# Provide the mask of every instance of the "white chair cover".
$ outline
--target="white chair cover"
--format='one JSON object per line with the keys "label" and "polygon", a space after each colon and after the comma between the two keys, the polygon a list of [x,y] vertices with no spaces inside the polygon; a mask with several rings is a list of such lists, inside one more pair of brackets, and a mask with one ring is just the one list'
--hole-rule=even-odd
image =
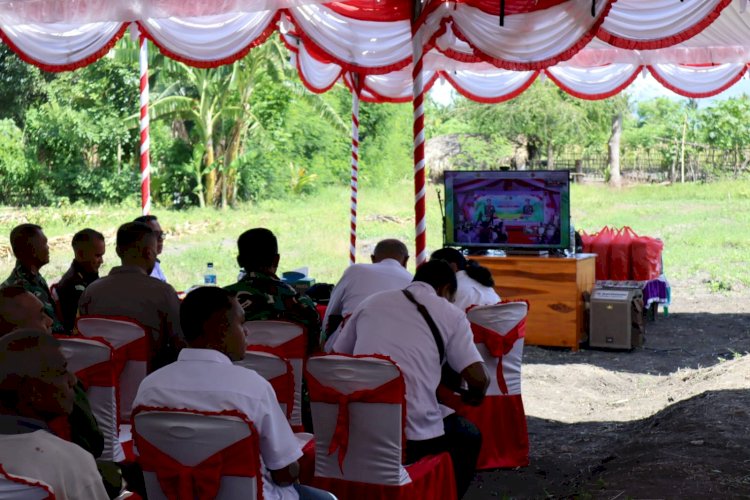
{"label": "white chair cover", "polygon": [[[234,362],[235,365],[241,366],[256,371],[260,376],[269,381],[286,374],[290,366],[285,360],[273,354],[265,352],[248,350],[243,360]],[[283,413],[287,415],[287,405],[283,401],[283,396],[277,393],[277,398]]]}
{"label": "white chair cover", "polygon": [[[340,405],[311,401],[311,407],[315,431],[316,447],[315,476],[342,479],[356,482],[386,485],[402,485],[411,482],[408,472],[401,464],[403,441],[402,404],[351,402],[349,406],[349,432],[348,447],[341,469],[339,465],[337,452],[329,454],[329,448],[336,426]],[[350,394],[357,391],[377,388],[394,379],[402,376],[397,366],[391,361],[374,357],[355,358],[336,355],[309,358],[306,371],[322,384],[344,394]]]}
{"label": "white chair cover", "polygon": [[[469,321],[505,335],[510,331],[527,315],[528,305],[524,302],[509,302],[498,304],[474,307],[466,313]],[[514,344],[510,352],[502,357],[502,370],[510,395],[521,394],[521,366],[524,343],[523,339],[518,339]],[[497,378],[498,358],[491,355],[483,344],[476,345],[487,367],[491,380],[486,396],[502,395]]]}
{"label": "white chair cover", "polygon": [[295,386],[294,397],[294,404],[291,414],[290,422],[294,430],[301,430],[302,422],[301,400],[302,396],[302,381],[304,369],[305,353],[307,342],[305,329],[300,325],[286,321],[265,320],[261,321],[249,321],[244,323],[248,346],[258,345],[273,348],[279,356],[286,359],[292,365]]}
{"label": "white chair cover", "polygon": [[46,483],[40,480],[10,474],[4,471],[0,464],[0,499],[5,500],[54,500],[55,497],[51,487]]}
{"label": "white chair cover", "polygon": [[[247,422],[237,417],[209,415],[194,413],[162,411],[150,411],[136,414],[134,425],[137,433],[157,448],[185,466],[195,466],[218,452],[251,435],[251,430]],[[237,476],[223,476],[216,500],[225,500],[256,499],[262,484],[261,475],[254,478]],[[144,478],[149,500],[167,500],[160,486],[155,473],[144,471]]]}
{"label": "white chair cover", "polygon": [[[76,327],[83,337],[102,337],[113,346],[116,352],[127,349],[136,342],[144,342],[143,349],[149,349],[144,328],[134,321],[123,318],[116,318],[97,316],[80,316],[76,322]],[[120,423],[129,423],[133,404],[140,383],[147,375],[147,361],[143,359],[135,359],[128,357],[120,377]]]}
{"label": "white chair cover", "polygon": [[[126,457],[119,441],[116,389],[115,385],[100,385],[93,383],[87,386],[87,395],[92,412],[104,437],[104,447],[101,457],[102,459],[117,462],[123,461]],[[111,364],[112,352],[110,346],[94,339],[68,338],[60,338],[62,352],[68,362],[68,370],[82,378],[81,372],[85,370],[104,363]]]}

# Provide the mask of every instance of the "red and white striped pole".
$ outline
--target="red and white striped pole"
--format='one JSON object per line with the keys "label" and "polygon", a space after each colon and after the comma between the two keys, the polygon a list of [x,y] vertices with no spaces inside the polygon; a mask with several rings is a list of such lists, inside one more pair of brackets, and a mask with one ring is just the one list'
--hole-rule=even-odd
{"label": "red and white striped pole", "polygon": [[423,66],[423,47],[421,30],[417,28],[417,22],[421,9],[420,0],[415,0],[413,9],[412,30],[413,67],[412,75],[413,79],[413,149],[415,204],[415,254],[417,267],[427,261],[426,247],[425,190],[424,107],[424,84],[422,72]]}
{"label": "red and white striped pole", "polygon": [[359,75],[356,73],[352,73],[352,145],[351,168],[351,197],[350,220],[350,252],[349,259],[350,265],[356,263],[357,216],[358,194],[358,173],[359,129],[359,111],[360,103],[359,94],[361,89]]}
{"label": "red and white striped pole", "polygon": [[150,145],[149,122],[149,93],[148,70],[148,39],[141,33],[139,33],[139,56],[140,78],[140,155],[141,179],[142,215],[149,215],[151,207],[150,178],[150,155],[149,151]]}

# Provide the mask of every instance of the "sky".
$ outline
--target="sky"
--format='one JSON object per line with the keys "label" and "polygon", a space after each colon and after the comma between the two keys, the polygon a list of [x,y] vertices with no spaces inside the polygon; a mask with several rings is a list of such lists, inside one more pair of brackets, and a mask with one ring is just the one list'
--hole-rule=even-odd
{"label": "sky", "polygon": [[[641,73],[636,79],[625,91],[631,95],[631,102],[637,102],[647,100],[658,97],[665,97],[676,100],[681,100],[685,98],[665,88],[649,74],[644,78]],[[699,107],[704,107],[716,100],[720,100],[739,96],[744,93],[750,95],[750,80],[747,75],[730,88],[714,97],[709,98],[697,99]],[[430,94],[438,103],[445,104],[449,104],[453,98],[455,92],[449,84],[438,80],[432,89]]]}

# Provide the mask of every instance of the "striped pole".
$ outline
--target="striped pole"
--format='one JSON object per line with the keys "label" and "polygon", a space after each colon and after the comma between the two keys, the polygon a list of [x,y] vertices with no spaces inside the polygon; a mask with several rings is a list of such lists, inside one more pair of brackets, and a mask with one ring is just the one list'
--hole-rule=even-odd
{"label": "striped pole", "polygon": [[142,214],[147,216],[150,212],[151,206],[150,179],[150,158],[149,149],[150,145],[149,124],[149,108],[148,57],[148,42],[143,33],[139,33],[140,97],[140,152],[141,182]]}
{"label": "striped pole", "polygon": [[359,75],[353,72],[352,77],[353,88],[352,89],[352,145],[351,168],[351,196],[350,219],[350,253],[349,257],[350,265],[355,263],[356,259],[357,218],[358,190],[358,161],[359,139],[359,114],[360,98],[359,100],[360,86]]}
{"label": "striped pole", "polygon": [[423,64],[423,48],[421,31],[417,27],[417,22],[421,9],[421,4],[416,0],[414,6],[412,30],[413,68],[412,72],[413,82],[413,151],[414,173],[415,207],[415,244],[416,266],[420,265],[427,261],[426,246],[425,195],[425,161],[424,138],[424,84],[422,72]]}

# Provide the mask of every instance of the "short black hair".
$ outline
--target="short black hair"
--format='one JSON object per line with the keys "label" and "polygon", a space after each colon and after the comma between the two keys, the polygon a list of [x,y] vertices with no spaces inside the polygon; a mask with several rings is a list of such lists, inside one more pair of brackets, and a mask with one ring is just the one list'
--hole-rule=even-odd
{"label": "short black hair", "polygon": [[31,238],[42,231],[42,227],[38,225],[29,223],[24,223],[13,228],[10,234],[10,242],[13,253],[17,256],[21,252],[23,251],[23,248]]}
{"label": "short black hair", "polygon": [[467,263],[466,259],[460,251],[454,248],[449,247],[445,247],[433,252],[430,257],[430,260],[442,260],[447,262],[450,264],[455,264],[458,270],[465,270]]}
{"label": "short black hair", "polygon": [[418,267],[414,276],[413,282],[424,282],[430,284],[433,288],[437,289],[445,285],[449,285],[449,290],[451,294],[455,293],[457,289],[457,283],[456,276],[453,270],[447,262],[443,260],[431,260]]}
{"label": "short black hair", "polygon": [[0,338],[16,329],[16,325],[12,321],[8,319],[8,316],[13,314],[14,310],[18,307],[14,302],[15,299],[24,294],[29,292],[21,286],[12,286],[0,287]]}
{"label": "short black hair", "polygon": [[244,232],[238,239],[238,261],[247,271],[269,267],[273,265],[275,259],[278,254],[278,245],[276,237],[269,229],[263,228],[254,228]]}
{"label": "short black hair", "polygon": [[121,225],[118,229],[116,239],[116,246],[120,249],[125,249],[133,247],[137,243],[141,242],[148,237],[156,237],[154,232],[147,224],[140,222],[132,222]]}
{"label": "short black hair", "polygon": [[146,223],[158,220],[157,216],[153,215],[141,215],[143,216],[136,217],[133,221],[133,222],[137,222]]}
{"label": "short black hair", "polygon": [[194,341],[204,335],[204,326],[214,313],[221,311],[229,311],[232,307],[232,298],[235,297],[235,293],[215,286],[205,286],[194,289],[187,294],[180,306],[180,319],[185,340],[189,343]]}
{"label": "short black hair", "polygon": [[72,241],[72,246],[75,250],[82,243],[87,243],[96,240],[100,241],[104,241],[104,235],[96,230],[90,228],[86,228],[74,234]]}

